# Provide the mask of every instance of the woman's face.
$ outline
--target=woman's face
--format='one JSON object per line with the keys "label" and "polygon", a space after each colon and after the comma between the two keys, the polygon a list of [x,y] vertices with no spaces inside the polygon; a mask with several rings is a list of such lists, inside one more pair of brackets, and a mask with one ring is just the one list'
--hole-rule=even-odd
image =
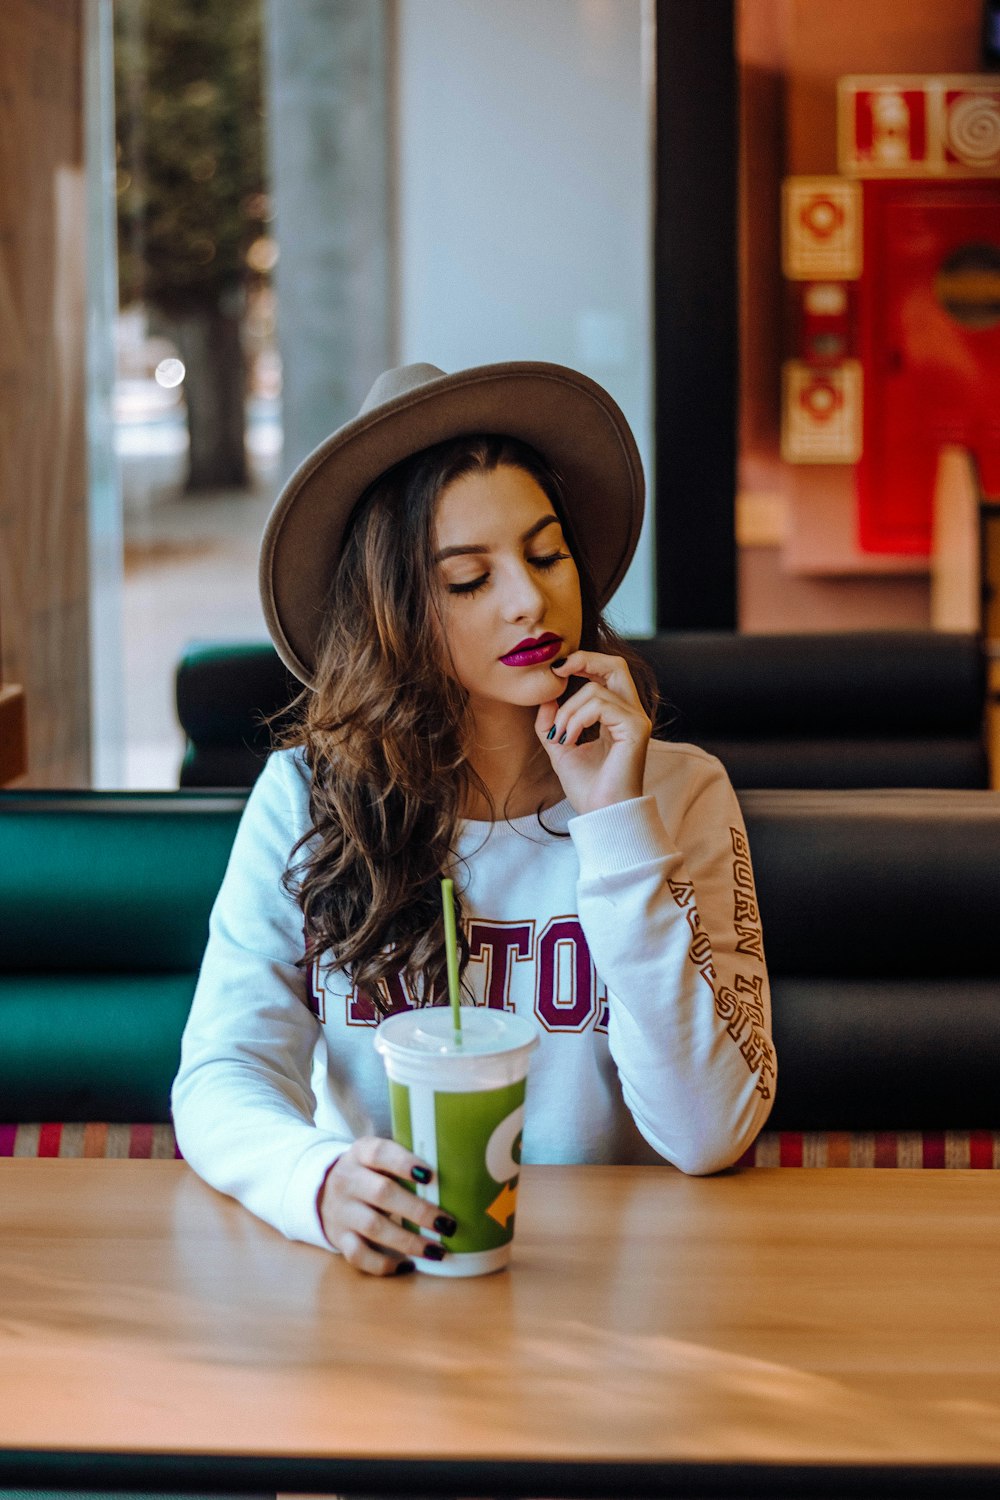
{"label": "woman's face", "polygon": [[502,465],[492,471],[466,474],[451,482],[439,495],[434,516],[433,542],[444,634],[452,672],[469,694],[471,706],[493,702],[532,708],[561,695],[567,683],[550,672],[551,664],[579,647],[582,622],[579,576],[552,504],[535,479],[522,469]]}

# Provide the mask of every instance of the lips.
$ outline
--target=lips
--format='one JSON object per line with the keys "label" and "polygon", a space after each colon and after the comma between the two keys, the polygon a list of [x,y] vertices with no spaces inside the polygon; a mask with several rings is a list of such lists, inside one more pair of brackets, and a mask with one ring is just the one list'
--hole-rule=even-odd
{"label": "lips", "polygon": [[505,664],[512,667],[533,666],[547,662],[559,654],[562,644],[561,638],[549,632],[536,639],[527,638],[520,643],[510,652],[499,659]]}

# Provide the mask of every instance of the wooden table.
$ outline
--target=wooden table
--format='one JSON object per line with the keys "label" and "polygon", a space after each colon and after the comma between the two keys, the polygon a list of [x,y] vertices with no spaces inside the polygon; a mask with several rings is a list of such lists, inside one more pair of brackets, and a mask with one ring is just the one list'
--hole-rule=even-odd
{"label": "wooden table", "polygon": [[467,1281],[363,1278],[332,1254],[287,1242],[174,1162],[3,1161],[0,1165],[0,1486],[439,1492],[455,1495],[552,1494],[995,1494],[1000,1483],[1000,1174],[987,1172],[755,1170],[700,1181],[660,1168],[526,1168],[523,1177],[515,1260],[509,1272]]}

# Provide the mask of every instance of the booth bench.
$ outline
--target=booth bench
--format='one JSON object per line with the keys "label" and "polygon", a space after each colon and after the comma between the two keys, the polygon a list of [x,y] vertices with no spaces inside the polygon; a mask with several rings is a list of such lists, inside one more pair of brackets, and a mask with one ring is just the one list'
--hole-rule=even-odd
{"label": "booth bench", "polygon": [[[999,1166],[1000,948],[996,941],[997,873],[1000,868],[1000,795],[988,791],[806,792],[751,791],[742,793],[772,984],[778,1089],[769,1128],[745,1159],[760,1165]],[[0,797],[0,1154],[173,1156],[169,1093],[214,899],[226,864],[244,798],[213,793],[1,792]]]}

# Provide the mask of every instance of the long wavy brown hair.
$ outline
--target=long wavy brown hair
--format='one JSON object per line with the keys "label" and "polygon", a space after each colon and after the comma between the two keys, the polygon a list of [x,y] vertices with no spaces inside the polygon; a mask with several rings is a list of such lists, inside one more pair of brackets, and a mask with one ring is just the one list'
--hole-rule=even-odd
{"label": "long wavy brown hair", "polygon": [[[328,598],[315,691],[304,696],[299,717],[283,743],[303,746],[311,774],[310,829],[296,846],[284,882],[303,910],[306,939],[303,967],[323,958],[345,971],[381,1014],[391,1008],[381,981],[402,974],[416,1004],[442,1003],[446,997],[446,960],[439,879],[456,871],[456,841],[468,792],[473,786],[491,802],[469,759],[467,693],[448,671],[439,606],[440,588],[433,556],[433,520],[438,496],[461,475],[508,466],[522,469],[535,479],[554,507],[579,572],[582,601],[581,647],[626,657],[646,711],[653,717],[656,693],[652,673],[601,618],[593,581],[577,544],[559,476],[533,448],[504,435],[457,438],[420,452],[383,474],[361,497],[350,519]],[[468,965],[468,945],[459,919],[460,972]],[[463,905],[456,881],[458,917]]]}

